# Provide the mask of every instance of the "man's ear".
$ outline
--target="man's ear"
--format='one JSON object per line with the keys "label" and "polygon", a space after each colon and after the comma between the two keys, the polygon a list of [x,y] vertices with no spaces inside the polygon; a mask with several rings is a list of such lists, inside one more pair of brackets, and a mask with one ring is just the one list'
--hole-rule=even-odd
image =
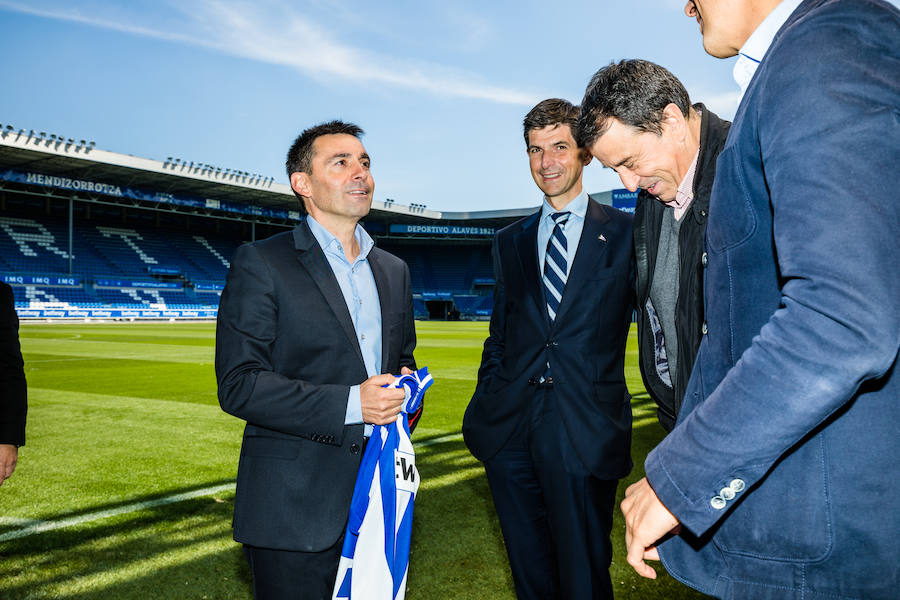
{"label": "man's ear", "polygon": [[290,176],[290,183],[294,192],[299,195],[305,197],[311,197],[310,182],[310,178],[308,174],[304,172],[293,172]]}
{"label": "man's ear", "polygon": [[667,129],[676,134],[678,139],[683,138],[687,131],[686,118],[676,104],[670,102],[663,110],[662,124],[663,129]]}
{"label": "man's ear", "polygon": [[586,166],[590,164],[594,158],[591,152],[586,148],[581,149],[583,165]]}

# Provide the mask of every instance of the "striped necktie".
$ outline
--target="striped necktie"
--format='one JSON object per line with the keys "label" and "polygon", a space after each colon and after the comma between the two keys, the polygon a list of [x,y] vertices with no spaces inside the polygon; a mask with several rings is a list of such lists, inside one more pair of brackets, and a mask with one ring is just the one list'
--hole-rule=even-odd
{"label": "striped necktie", "polygon": [[554,220],[555,225],[548,241],[545,257],[543,280],[544,291],[548,312],[551,322],[555,320],[561,301],[567,278],[567,241],[563,229],[571,213],[568,211],[551,213],[550,217]]}

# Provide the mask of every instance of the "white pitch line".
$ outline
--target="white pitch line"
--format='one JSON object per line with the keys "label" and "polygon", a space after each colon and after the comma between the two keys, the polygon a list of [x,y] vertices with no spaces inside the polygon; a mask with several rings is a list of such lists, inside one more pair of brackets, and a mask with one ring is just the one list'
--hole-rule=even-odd
{"label": "white pitch line", "polygon": [[442,443],[451,441],[455,441],[463,439],[462,433],[455,433],[427,440],[420,442],[413,442],[414,447],[426,447]]}
{"label": "white pitch line", "polygon": [[36,524],[45,522],[43,520],[27,519],[12,517],[0,517],[0,526],[7,526],[5,525],[22,527]]}
{"label": "white pitch line", "polygon": [[[232,483],[174,495],[153,500],[125,505],[112,509],[94,512],[71,518],[53,521],[35,521],[30,525],[26,527],[9,531],[0,535],[0,543],[44,532],[78,525],[159,506],[210,495],[218,492],[235,489]],[[464,438],[460,432],[414,443],[414,447],[427,447],[447,442],[460,440]]]}
{"label": "white pitch line", "polygon": [[0,535],[0,542],[3,542],[53,530],[74,526],[89,522],[95,521],[150,508],[214,494],[220,492],[234,489],[234,483],[221,485],[192,491],[152,500],[124,505],[116,508],[90,513],[75,517],[53,521],[39,521],[35,524],[25,528],[9,531]]}

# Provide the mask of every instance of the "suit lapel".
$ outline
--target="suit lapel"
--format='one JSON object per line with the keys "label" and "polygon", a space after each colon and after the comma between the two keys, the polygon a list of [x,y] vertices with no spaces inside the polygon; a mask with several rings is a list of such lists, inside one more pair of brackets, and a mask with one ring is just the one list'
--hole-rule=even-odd
{"label": "suit lapel", "polygon": [[[596,273],[599,262],[606,250],[607,242],[612,234],[607,228],[610,219],[600,204],[593,200],[589,199],[583,228],[573,263],[569,271],[561,303],[555,322],[559,322],[565,315],[570,306],[574,304],[589,278]],[[590,293],[597,293],[595,289]]]}
{"label": "suit lapel", "polygon": [[524,285],[529,292],[543,318],[542,322],[546,328],[549,324],[549,318],[544,297],[542,279],[539,265],[537,245],[537,233],[541,213],[540,210],[528,219],[522,226],[522,230],[514,236],[514,242],[524,277]]}
{"label": "suit lapel", "polygon": [[388,274],[380,260],[376,249],[374,248],[368,253],[368,261],[372,271],[378,293],[381,316],[381,339],[382,343],[381,356],[382,362],[379,373],[386,373],[389,362],[389,347],[390,325],[389,318],[390,314],[388,302],[390,291],[389,279]]}
{"label": "suit lapel", "polygon": [[328,261],[305,221],[294,229],[294,238],[300,264],[305,268],[323,296],[348,339],[358,358],[364,365],[364,362],[348,308],[339,285]]}

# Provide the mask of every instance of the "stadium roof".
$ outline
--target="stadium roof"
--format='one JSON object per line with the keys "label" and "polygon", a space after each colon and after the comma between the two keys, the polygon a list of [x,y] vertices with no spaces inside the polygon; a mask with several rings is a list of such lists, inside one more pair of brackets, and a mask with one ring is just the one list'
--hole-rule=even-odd
{"label": "stadium roof", "polygon": [[[170,157],[165,162],[97,149],[94,142],[64,138],[0,125],[0,172],[11,170],[67,178],[81,182],[86,181],[168,194],[188,196],[283,211],[297,211],[297,199],[288,185],[276,182],[274,178],[232,169],[223,169],[209,164],[189,162]],[[530,214],[536,207],[506,210],[455,212],[430,210],[421,205],[403,205],[388,201],[373,201],[371,218],[389,220],[396,223],[416,223],[446,221],[476,221],[486,226],[500,226],[515,218]],[[608,204],[609,192],[591,195],[596,199]]]}
{"label": "stadium roof", "polygon": [[[0,125],[0,173],[11,171],[39,174],[70,179],[79,182],[93,182],[156,193],[179,195],[281,211],[297,211],[297,200],[289,186],[262,175],[169,157],[161,161],[97,149],[95,143],[21,129]],[[535,211],[534,206],[517,209],[456,212],[431,210],[422,205],[415,204],[407,205],[375,200],[368,219],[389,221],[395,223],[435,223],[441,221],[478,221],[479,225],[499,227]],[[610,191],[590,195],[597,201],[610,205]]]}

